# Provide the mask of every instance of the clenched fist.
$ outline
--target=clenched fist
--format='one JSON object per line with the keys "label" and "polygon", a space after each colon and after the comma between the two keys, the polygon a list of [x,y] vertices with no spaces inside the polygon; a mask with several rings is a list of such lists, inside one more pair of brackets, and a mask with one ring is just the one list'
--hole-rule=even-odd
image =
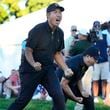
{"label": "clenched fist", "polygon": [[83,98],[81,97],[76,97],[75,99],[78,103],[82,103],[83,102]]}
{"label": "clenched fist", "polygon": [[69,68],[66,68],[64,71],[65,76],[69,76],[67,77],[71,76],[70,77],[73,75],[73,71]]}
{"label": "clenched fist", "polygon": [[37,62],[36,63],[35,62],[33,66],[36,71],[40,71],[42,68],[42,67],[41,63]]}

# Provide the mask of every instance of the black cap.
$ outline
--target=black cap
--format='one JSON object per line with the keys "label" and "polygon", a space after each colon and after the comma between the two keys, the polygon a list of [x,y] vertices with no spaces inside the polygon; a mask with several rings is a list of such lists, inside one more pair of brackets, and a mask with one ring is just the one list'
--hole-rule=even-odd
{"label": "black cap", "polygon": [[58,4],[57,3],[54,3],[50,4],[47,8],[47,13],[53,11],[57,9],[61,9],[59,10],[64,11],[64,8]]}
{"label": "black cap", "polygon": [[102,25],[100,23],[100,22],[101,21],[94,21],[93,24],[94,27]]}
{"label": "black cap", "polygon": [[100,52],[98,48],[94,46],[92,46],[88,48],[82,53],[85,55],[89,55],[95,59],[95,60],[99,61],[101,59],[100,54]]}

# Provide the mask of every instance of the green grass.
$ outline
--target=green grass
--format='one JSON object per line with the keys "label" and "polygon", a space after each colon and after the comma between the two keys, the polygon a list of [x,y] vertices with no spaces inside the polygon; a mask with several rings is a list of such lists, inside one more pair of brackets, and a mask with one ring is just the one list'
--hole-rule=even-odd
{"label": "green grass", "polygon": [[[51,110],[52,104],[52,102],[47,101],[34,100],[30,101],[30,102],[26,107],[24,110]],[[9,105],[14,101],[14,99],[4,100],[6,99],[0,98],[0,110],[6,110]],[[95,106],[96,110],[110,110],[110,107],[105,106],[101,100],[100,99],[100,103],[99,104],[95,104]],[[67,110],[75,110],[73,108],[75,104],[74,102],[70,101],[68,101],[66,107],[67,105]]]}

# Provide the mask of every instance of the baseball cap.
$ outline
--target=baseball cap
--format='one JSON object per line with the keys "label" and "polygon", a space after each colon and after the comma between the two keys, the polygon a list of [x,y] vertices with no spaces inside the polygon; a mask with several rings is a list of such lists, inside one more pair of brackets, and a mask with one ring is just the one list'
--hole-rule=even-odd
{"label": "baseball cap", "polygon": [[100,22],[101,21],[94,21],[93,23],[93,27],[96,27],[101,25]]}
{"label": "baseball cap", "polygon": [[85,29],[81,29],[80,31],[79,29],[79,34],[87,36],[88,35],[88,31]]}
{"label": "baseball cap", "polygon": [[61,9],[59,10],[64,11],[64,8],[57,3],[54,3],[50,4],[47,8],[47,13],[55,10],[56,9]]}
{"label": "baseball cap", "polygon": [[89,55],[95,59],[95,60],[99,61],[101,59],[100,54],[100,52],[98,48],[94,46],[92,46],[88,48],[83,52],[83,55]]}

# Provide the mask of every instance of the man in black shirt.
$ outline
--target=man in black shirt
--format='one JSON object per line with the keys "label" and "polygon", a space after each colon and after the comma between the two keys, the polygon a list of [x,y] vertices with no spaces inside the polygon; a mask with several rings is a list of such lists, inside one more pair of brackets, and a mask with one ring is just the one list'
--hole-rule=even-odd
{"label": "man in black shirt", "polygon": [[95,108],[94,109],[94,104],[92,96],[84,90],[82,85],[81,80],[85,73],[85,72],[88,68],[90,66],[97,62],[99,59],[99,50],[96,48],[92,46],[87,49],[81,54],[75,56],[68,59],[67,60],[66,62],[69,68],[71,68],[73,72],[73,75],[68,77],[69,76],[65,76],[64,72],[60,69],[58,68],[56,71],[56,73],[61,81],[61,85],[63,89],[65,96],[65,100],[66,102],[68,98],[79,103],[83,103],[85,108],[85,110],[94,110]]}
{"label": "man in black shirt", "polygon": [[65,106],[64,97],[59,81],[54,71],[54,59],[60,67],[64,70],[65,74],[66,75],[71,76],[73,73],[71,69],[69,69],[65,62],[61,53],[61,51],[64,47],[64,34],[62,30],[58,27],[61,21],[62,17],[62,11],[64,11],[64,8],[60,6],[56,3],[52,3],[54,4],[50,4],[47,9],[47,21],[43,23],[41,23],[35,26],[29,33],[26,45],[25,53],[22,57],[20,68],[19,67],[21,82],[21,91],[19,96],[15,101],[8,109],[9,110],[23,110],[24,107],[28,104],[31,99],[36,88],[38,84],[42,84],[47,90],[50,96],[52,97],[54,106],[55,106],[55,110],[65,110]]}

